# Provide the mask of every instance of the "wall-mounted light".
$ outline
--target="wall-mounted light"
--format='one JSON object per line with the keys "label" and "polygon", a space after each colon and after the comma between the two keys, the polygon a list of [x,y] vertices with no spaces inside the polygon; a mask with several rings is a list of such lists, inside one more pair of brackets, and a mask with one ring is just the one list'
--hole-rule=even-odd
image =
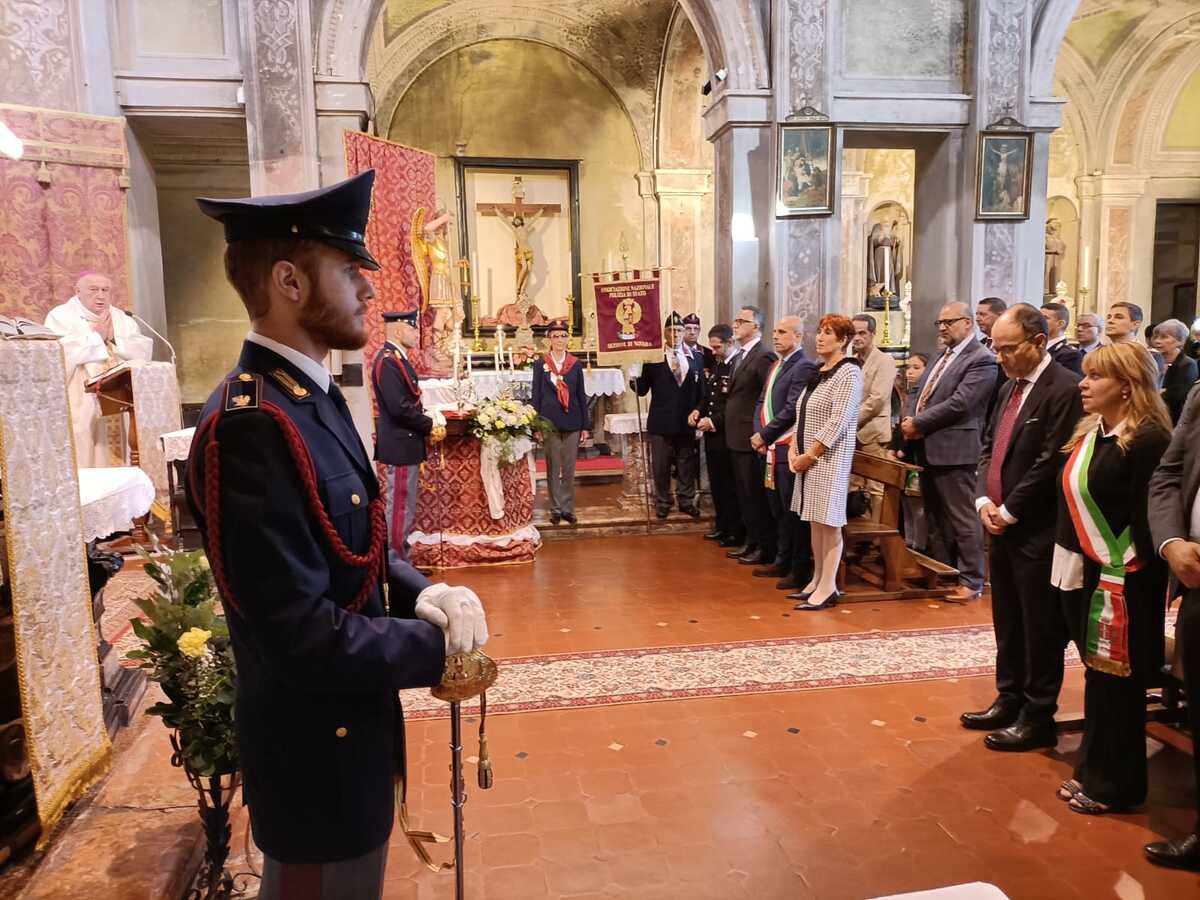
{"label": "wall-mounted light", "polygon": [[723,68],[716,70],[715,77],[717,80],[722,82],[726,79],[727,75],[727,70]]}
{"label": "wall-mounted light", "polygon": [[24,150],[23,142],[13,133],[9,127],[0,121],[0,152],[11,159],[18,160],[22,158]]}

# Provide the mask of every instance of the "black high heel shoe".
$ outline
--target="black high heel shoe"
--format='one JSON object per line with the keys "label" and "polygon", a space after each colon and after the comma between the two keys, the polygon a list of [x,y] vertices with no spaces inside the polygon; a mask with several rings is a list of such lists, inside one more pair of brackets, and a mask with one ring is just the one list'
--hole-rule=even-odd
{"label": "black high heel shoe", "polygon": [[805,611],[817,611],[831,608],[836,606],[841,595],[839,591],[835,590],[819,604],[812,604],[804,602],[797,604],[793,609]]}
{"label": "black high heel shoe", "polygon": [[808,600],[811,595],[812,591],[798,591],[787,594],[787,599],[797,600],[803,602]]}

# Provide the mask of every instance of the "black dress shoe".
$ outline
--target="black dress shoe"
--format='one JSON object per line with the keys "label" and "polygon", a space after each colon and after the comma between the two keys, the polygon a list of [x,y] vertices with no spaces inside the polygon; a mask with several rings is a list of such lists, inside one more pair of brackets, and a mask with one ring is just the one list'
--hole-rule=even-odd
{"label": "black dress shoe", "polygon": [[557,525],[560,523],[562,516],[556,512],[552,512],[550,515],[550,523],[553,525]]}
{"label": "black dress shoe", "polygon": [[670,511],[669,508],[660,507],[656,509],[656,515],[658,519],[666,519],[668,516]]}
{"label": "black dress shoe", "polygon": [[572,513],[563,513],[562,518],[568,523],[573,525],[577,524],[577,517]]}
{"label": "black dress shoe", "polygon": [[740,545],[726,554],[728,558],[737,559],[756,549],[748,545]]}
{"label": "black dress shoe", "polygon": [[693,518],[699,518],[701,514],[700,510],[694,506],[688,506],[686,507],[681,507],[680,511],[686,515]]}
{"label": "black dress shoe", "polygon": [[1193,871],[1200,871],[1200,834],[1193,833],[1177,840],[1150,843],[1144,846],[1144,854],[1149,861],[1160,866]]}
{"label": "black dress shoe", "polygon": [[739,565],[761,565],[767,560],[760,550],[755,549],[751,552],[746,553],[738,558]]}
{"label": "black dress shoe", "polygon": [[1006,752],[1025,752],[1043,748],[1054,748],[1057,743],[1057,736],[1053,720],[1040,722],[1020,721],[1004,729],[988,734],[984,740],[985,746],[990,750]]}
{"label": "black dress shoe", "polygon": [[967,729],[992,731],[1006,728],[1016,723],[1019,717],[1020,705],[1005,702],[997,698],[987,710],[963,713],[960,717],[960,723]]}
{"label": "black dress shoe", "polygon": [[724,536],[719,541],[719,546],[723,548],[737,548],[744,547],[744,541],[730,536]]}
{"label": "black dress shoe", "polygon": [[756,569],[752,572],[752,576],[757,577],[762,577],[779,578],[787,575],[790,570],[788,567],[783,567],[775,565],[765,567]]}
{"label": "black dress shoe", "polygon": [[802,594],[798,596],[806,596],[805,600],[795,605],[793,609],[803,611],[818,611],[828,609],[836,606],[840,597],[840,593],[836,590],[821,602],[814,604],[810,602],[812,596]]}
{"label": "black dress shoe", "polygon": [[720,531],[718,530],[707,533],[702,537],[706,540],[719,541],[725,541],[725,535]]}
{"label": "black dress shoe", "polygon": [[797,581],[789,576],[779,581],[775,585],[776,589],[787,591],[795,591],[800,585]]}

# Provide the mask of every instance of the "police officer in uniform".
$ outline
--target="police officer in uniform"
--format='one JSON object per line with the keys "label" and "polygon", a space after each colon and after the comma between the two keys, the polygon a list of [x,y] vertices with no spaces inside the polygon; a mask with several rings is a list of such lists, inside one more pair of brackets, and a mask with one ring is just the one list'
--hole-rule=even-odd
{"label": "police officer in uniform", "polygon": [[715,513],[715,526],[713,531],[704,535],[705,539],[717,541],[721,547],[736,547],[745,543],[745,531],[740,514],[730,452],[726,444],[724,425],[725,402],[730,374],[730,365],[727,359],[735,349],[729,324],[717,324],[708,331],[708,340],[714,360],[697,428],[704,433],[704,446],[711,492]]}
{"label": "police officer in uniform", "polygon": [[684,330],[684,349],[690,355],[699,355],[706,378],[710,375],[715,367],[717,361],[714,352],[710,347],[700,343],[701,321],[697,313],[690,313],[682,318]]}
{"label": "police officer in uniform", "polygon": [[372,369],[372,386],[378,409],[375,425],[375,460],[386,466],[386,484],[384,488],[388,534],[389,560],[405,560],[409,558],[407,541],[415,515],[420,465],[427,456],[426,440],[434,428],[434,419],[424,412],[417,372],[407,357],[408,351],[418,346],[420,335],[417,325],[418,311],[385,312],[382,317],[386,325],[388,339],[376,357]]}
{"label": "police officer in uniform", "polygon": [[403,718],[396,691],[440,682],[447,653],[473,649],[487,641],[486,623],[478,598],[467,589],[432,584],[404,562],[387,566],[384,512],[376,477],[340,391],[321,362],[330,349],[359,349],[367,341],[363,318],[373,292],[361,269],[379,269],[364,240],[374,174],[370,171],[328,188],[296,195],[198,201],[202,211],[225,225],[227,275],[246,306],[252,324],[237,365],[205,404],[188,463],[187,491],[226,613],[238,669],[235,717],[245,791],[255,840],[266,856],[260,898],[380,898],[387,845],[394,818],[393,779],[403,776]]}

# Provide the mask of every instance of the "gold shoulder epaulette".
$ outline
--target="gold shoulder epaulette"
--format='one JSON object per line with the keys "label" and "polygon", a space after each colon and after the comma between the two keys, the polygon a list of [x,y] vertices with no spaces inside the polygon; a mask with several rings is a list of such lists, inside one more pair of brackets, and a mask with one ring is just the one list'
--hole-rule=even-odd
{"label": "gold shoulder epaulette", "polygon": [[277,381],[286,393],[294,399],[299,400],[308,397],[310,392],[304,387],[293,377],[287,372],[281,368],[276,368],[269,373],[272,378]]}
{"label": "gold shoulder epaulette", "polygon": [[227,412],[251,409],[258,409],[262,382],[261,376],[251,373],[244,372],[226,382],[223,409]]}

